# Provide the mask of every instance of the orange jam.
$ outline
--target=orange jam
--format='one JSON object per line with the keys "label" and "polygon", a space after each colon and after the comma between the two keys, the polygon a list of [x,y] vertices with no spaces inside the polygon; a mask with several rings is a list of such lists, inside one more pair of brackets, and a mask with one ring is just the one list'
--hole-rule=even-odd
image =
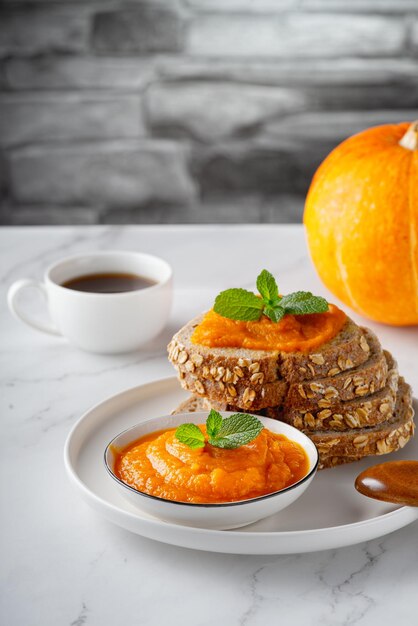
{"label": "orange jam", "polygon": [[345,313],[334,305],[329,304],[329,311],[322,313],[299,315],[285,315],[277,324],[263,315],[259,321],[239,321],[226,318],[210,310],[195,329],[191,339],[192,343],[214,348],[241,348],[259,350],[270,350],[288,352],[308,352],[314,349],[335,337],[344,325],[347,319]]}
{"label": "orange jam", "polygon": [[[175,438],[175,429],[155,432],[136,441],[116,455],[114,471],[117,477],[130,486],[140,491],[169,500],[197,503],[218,503],[245,500],[277,491],[295,483],[305,476],[309,469],[309,460],[303,448],[283,435],[274,433],[264,428],[258,436],[248,444],[231,450],[214,447],[207,443],[204,448],[193,450]],[[206,434],[206,429],[203,424],[198,427]]]}

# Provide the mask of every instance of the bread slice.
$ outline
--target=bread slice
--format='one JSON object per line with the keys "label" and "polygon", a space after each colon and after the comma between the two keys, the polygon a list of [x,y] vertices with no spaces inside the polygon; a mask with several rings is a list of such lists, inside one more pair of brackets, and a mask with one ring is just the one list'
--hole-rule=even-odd
{"label": "bread slice", "polygon": [[246,410],[256,410],[281,404],[287,391],[287,384],[327,376],[335,376],[341,372],[359,366],[369,358],[370,347],[364,331],[348,318],[342,330],[330,341],[324,344],[313,353],[268,351],[230,348],[213,348],[191,343],[191,337],[195,328],[203,318],[202,314],[184,326],[173,338],[168,347],[169,359],[177,370],[181,385],[194,394],[210,397],[211,402],[232,404]]}
{"label": "bread slice", "polygon": [[339,431],[330,431],[326,432],[316,431],[305,432],[316,445],[321,456],[356,456],[360,454],[364,456],[389,453],[403,447],[413,435],[414,429],[411,387],[400,377],[399,384],[394,411],[388,420],[378,425],[366,428],[355,428],[343,432]]}
{"label": "bread slice", "polygon": [[355,368],[342,372],[331,377],[320,378],[310,381],[290,384],[285,402],[288,407],[296,407],[300,409],[321,408],[328,408],[335,403],[369,395],[385,387],[387,380],[388,369],[387,358],[383,352],[379,341],[372,331],[364,328],[364,335],[370,348],[370,356],[365,362]]}
{"label": "bread slice", "polygon": [[318,403],[313,404],[313,409],[302,409],[289,406],[287,398],[283,407],[275,407],[263,409],[263,414],[276,419],[280,419],[304,431],[319,430],[346,430],[352,428],[363,428],[385,422],[394,411],[399,379],[397,364],[390,354],[386,352],[388,374],[386,387],[365,397],[360,397],[347,401],[331,401],[318,407]]}
{"label": "bread slice", "polygon": [[[414,413],[412,406],[412,400],[409,387],[402,380],[394,414],[395,420],[387,422],[386,429],[390,426],[391,430],[384,438],[382,428],[380,431],[380,436],[370,445],[366,445],[362,450],[362,454],[352,455],[335,455],[335,449],[331,448],[327,453],[320,445],[317,446],[320,453],[320,461],[318,469],[323,469],[342,464],[354,462],[370,455],[381,455],[396,451],[404,446],[414,434],[415,426],[413,419]],[[404,390],[402,389],[404,385],[409,388]],[[372,437],[376,437],[376,430]],[[368,435],[367,430],[363,431]]]}
{"label": "bread slice", "polygon": [[190,396],[176,407],[171,413],[171,415],[174,415],[182,413],[193,413],[203,411],[210,410],[211,407],[207,403],[206,399],[198,396]]}

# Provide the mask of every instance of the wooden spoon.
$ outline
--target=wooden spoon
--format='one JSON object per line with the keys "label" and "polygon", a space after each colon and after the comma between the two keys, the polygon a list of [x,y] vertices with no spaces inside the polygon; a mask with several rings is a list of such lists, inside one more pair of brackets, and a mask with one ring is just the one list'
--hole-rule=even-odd
{"label": "wooden spoon", "polygon": [[414,506],[418,506],[418,461],[393,461],[376,465],[369,468],[362,472],[355,480],[355,487],[359,492],[368,497],[384,501],[403,505]]}

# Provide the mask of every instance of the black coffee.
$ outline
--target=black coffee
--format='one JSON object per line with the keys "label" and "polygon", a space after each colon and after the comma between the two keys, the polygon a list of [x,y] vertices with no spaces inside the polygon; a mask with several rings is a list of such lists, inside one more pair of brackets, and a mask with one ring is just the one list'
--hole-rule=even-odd
{"label": "black coffee", "polygon": [[78,291],[96,293],[120,293],[144,289],[153,286],[156,282],[147,278],[138,275],[126,273],[104,273],[98,274],[85,275],[71,279],[62,284],[63,287]]}

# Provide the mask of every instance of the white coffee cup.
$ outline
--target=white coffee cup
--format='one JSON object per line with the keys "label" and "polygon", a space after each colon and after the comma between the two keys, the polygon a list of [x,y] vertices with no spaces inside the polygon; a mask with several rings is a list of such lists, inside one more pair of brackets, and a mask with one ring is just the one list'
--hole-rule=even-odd
{"label": "white coffee cup", "polygon": [[[134,350],[159,334],[167,323],[172,301],[172,269],[163,259],[151,255],[137,252],[112,251],[87,253],[65,258],[53,264],[46,270],[43,282],[30,279],[21,279],[12,284],[8,292],[8,304],[11,311],[16,317],[35,329],[54,335],[62,335],[75,345],[84,350],[99,353],[120,353]],[[96,293],[79,291],[65,287],[63,283],[75,278],[101,273],[114,273],[135,274],[150,280],[153,284],[142,289],[115,293]],[[17,297],[20,291],[29,287],[36,287],[46,298],[52,323],[47,325],[31,319],[20,307]]]}

